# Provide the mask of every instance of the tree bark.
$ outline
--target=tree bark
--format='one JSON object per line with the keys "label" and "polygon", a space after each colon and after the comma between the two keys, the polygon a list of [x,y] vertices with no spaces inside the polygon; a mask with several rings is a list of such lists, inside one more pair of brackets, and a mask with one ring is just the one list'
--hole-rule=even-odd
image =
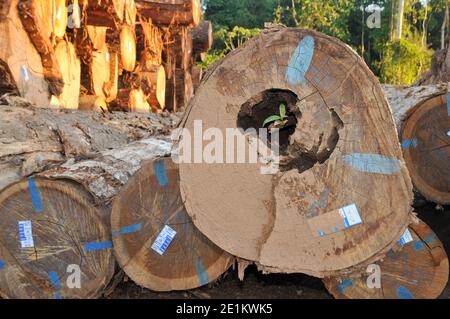
{"label": "tree bark", "polygon": [[125,5],[126,0],[110,0],[94,1],[82,0],[81,3],[83,10],[87,16],[87,24],[90,25],[107,27],[111,28],[116,29],[121,25],[124,19],[124,15]]}
{"label": "tree bark", "polygon": [[404,0],[399,0],[398,7],[397,27],[397,39],[401,39],[402,37],[403,20],[404,16]]}
{"label": "tree bark", "polygon": [[44,170],[61,163],[70,158],[90,158],[103,150],[119,148],[133,141],[155,135],[168,134],[178,121],[179,115],[174,114],[168,117],[150,114],[108,113],[103,113],[43,109],[16,106],[21,104],[30,105],[19,98],[4,96],[1,101],[0,113],[2,120],[0,124],[0,166],[2,173],[0,180],[0,190],[10,184],[20,180],[24,177]]}
{"label": "tree bark", "polygon": [[193,49],[194,53],[199,52],[207,52],[212,46],[213,42],[212,25],[211,21],[202,21],[196,28],[192,29],[192,33]]}
{"label": "tree bark", "polygon": [[165,25],[167,26],[172,24],[181,25],[197,26],[201,18],[201,11],[200,0],[136,0],[138,11],[144,18],[151,18],[153,23],[160,25]]}
{"label": "tree bark", "polygon": [[431,86],[415,87],[408,88],[385,86],[385,91],[395,117],[405,160],[416,190],[427,199],[439,204],[450,204],[450,171],[448,165],[448,158],[450,150],[446,141],[448,137],[448,113],[447,106],[448,84]]}
{"label": "tree bark", "polygon": [[[199,230],[221,248],[238,257],[256,262],[263,271],[290,273],[300,272],[320,277],[348,271],[356,265],[368,262],[376,255],[381,257],[393,247],[411,221],[412,185],[402,154],[392,114],[378,80],[355,52],[338,40],[310,30],[280,28],[266,31],[226,57],[208,72],[190,104],[181,126],[186,129],[180,137],[180,153],[198,130],[198,121],[202,121],[202,133],[213,128],[230,145],[229,129],[261,129],[266,119],[280,113],[280,104],[286,106],[286,122],[280,133],[280,170],[271,170],[274,159],[260,147],[256,157],[259,161],[250,161],[247,155],[258,142],[248,137],[242,137],[241,160],[228,150],[221,156],[218,150],[212,151],[211,140],[195,141],[195,150],[211,151],[211,158],[205,158],[197,151],[196,159],[182,156],[180,165],[181,189],[186,208]],[[342,215],[346,214],[360,215],[362,223],[349,227],[343,226]],[[216,138],[216,148],[225,143]],[[371,194],[361,192],[370,186]]]}

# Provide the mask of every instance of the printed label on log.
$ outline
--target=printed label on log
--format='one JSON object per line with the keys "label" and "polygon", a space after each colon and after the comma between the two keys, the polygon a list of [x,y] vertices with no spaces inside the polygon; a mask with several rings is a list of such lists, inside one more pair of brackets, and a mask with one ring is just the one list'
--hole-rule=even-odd
{"label": "printed label on log", "polygon": [[160,255],[163,255],[173,240],[177,233],[177,232],[170,227],[166,225],[157,238],[151,247],[152,249]]}
{"label": "printed label on log", "polygon": [[413,238],[409,229],[407,228],[401,238],[400,238],[399,242],[401,245],[405,245],[413,241]]}
{"label": "printed label on log", "polygon": [[18,223],[19,227],[19,238],[21,246],[21,248],[34,248],[34,244],[32,232],[32,222],[28,220],[29,221],[21,221]]}
{"label": "printed label on log", "polygon": [[362,224],[362,220],[357,207],[354,203],[350,205],[333,211],[310,219],[309,218],[308,223],[313,235],[316,237],[321,237],[340,232],[357,225]]}

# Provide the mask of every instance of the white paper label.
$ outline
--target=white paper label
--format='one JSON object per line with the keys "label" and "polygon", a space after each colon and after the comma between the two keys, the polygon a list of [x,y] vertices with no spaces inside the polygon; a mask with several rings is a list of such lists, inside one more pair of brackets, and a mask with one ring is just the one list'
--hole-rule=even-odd
{"label": "white paper label", "polygon": [[169,226],[165,226],[151,247],[152,249],[160,255],[163,255],[173,240],[177,233],[177,232],[170,227]]}
{"label": "white paper label", "polygon": [[344,220],[344,228],[348,228],[352,227],[356,225],[362,224],[362,220],[359,213],[356,205],[354,204],[353,204],[340,209],[339,210],[340,214]]}
{"label": "white paper label", "polygon": [[28,220],[29,221],[21,221],[18,223],[19,227],[19,238],[21,246],[21,248],[34,248],[34,244],[32,230],[32,222]]}
{"label": "white paper label", "polygon": [[413,241],[413,237],[412,236],[409,229],[407,228],[402,236],[399,241],[399,242],[401,245],[405,245]]}

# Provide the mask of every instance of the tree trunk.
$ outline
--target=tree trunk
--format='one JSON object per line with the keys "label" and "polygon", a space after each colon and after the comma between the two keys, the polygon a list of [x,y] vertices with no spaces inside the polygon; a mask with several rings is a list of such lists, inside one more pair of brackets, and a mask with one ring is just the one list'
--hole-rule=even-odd
{"label": "tree trunk", "polygon": [[333,296],[338,299],[435,299],[439,297],[447,285],[449,272],[449,262],[443,244],[426,224],[420,221],[410,225],[406,234],[402,239],[386,256],[383,260],[377,263],[380,268],[380,287],[369,287],[367,282],[374,283],[369,276],[375,273],[367,273],[366,269],[352,274],[346,277],[328,278],[324,281],[326,287]]}
{"label": "tree trunk", "polygon": [[115,29],[120,26],[124,19],[125,6],[126,0],[110,0],[94,1],[82,0],[81,3],[84,11],[87,16],[87,24],[90,25],[107,27]]}
{"label": "tree trunk", "polygon": [[136,4],[138,9],[139,14],[145,18],[150,18],[154,24],[163,25],[167,26],[172,24],[179,25],[185,25],[196,26],[199,24],[201,17],[201,9],[200,0],[136,0]]}
{"label": "tree trunk", "polygon": [[406,0],[399,0],[398,7],[397,27],[397,39],[401,39],[402,38],[402,34],[404,10],[404,1]]}
{"label": "tree trunk", "polygon": [[211,21],[202,21],[196,28],[192,29],[192,35],[193,49],[194,53],[197,52],[207,52],[212,46],[213,42],[212,25]]}
{"label": "tree trunk", "polygon": [[[129,277],[139,285],[155,291],[185,290],[197,288],[215,280],[229,268],[233,260],[231,256],[213,244],[195,228],[186,212],[180,195],[178,167],[170,157],[144,163],[138,171],[115,199],[112,212],[113,243],[118,262]],[[163,229],[177,232],[166,250],[152,245]]]}
{"label": "tree trunk", "polygon": [[450,153],[449,145],[446,141],[448,137],[448,107],[447,96],[448,86],[444,84],[440,86],[430,86],[406,88],[386,86],[385,91],[395,117],[405,160],[414,185],[417,191],[427,199],[439,204],[450,204],[450,168],[448,164]]}
{"label": "tree trunk", "polygon": [[[180,137],[180,152],[184,154],[192,135],[199,136],[199,119],[202,124],[202,133],[212,128],[216,138],[204,141],[195,139],[195,159],[180,155],[180,178],[181,190],[187,211],[200,231],[221,248],[238,257],[256,262],[262,270],[269,272],[295,273],[300,272],[320,277],[349,271],[356,265],[370,261],[376,255],[381,257],[393,247],[411,221],[412,185],[402,155],[392,114],[378,80],[352,49],[338,40],[313,31],[285,28],[266,31],[226,57],[207,73],[182,121],[182,127],[186,129]],[[262,128],[266,119],[281,112],[281,103],[286,106],[286,118],[280,134],[280,165],[277,171],[274,157],[266,154],[262,135],[259,143],[249,136],[236,133],[240,138],[238,158],[232,153],[234,137],[227,137],[226,143],[221,141],[219,133],[225,138],[230,129]],[[219,148],[225,143],[231,146],[222,155]],[[259,151],[252,152],[252,161],[246,155],[259,144]],[[355,220],[346,222],[345,217],[355,216]],[[211,156],[203,159],[202,149]],[[215,140],[213,153],[211,140]],[[370,188],[370,195],[363,191]]]}
{"label": "tree trunk", "polygon": [[445,44],[446,32],[447,26],[449,22],[449,7],[450,6],[446,5],[445,10],[443,23],[441,29],[441,49],[443,49],[445,48]]}
{"label": "tree trunk", "polygon": [[10,184],[20,180],[24,177],[47,169],[53,165],[59,164],[70,158],[89,158],[104,150],[119,148],[133,141],[155,135],[168,134],[170,129],[178,122],[179,116],[174,114],[167,118],[151,114],[108,113],[104,114],[92,112],[68,111],[18,107],[22,100],[5,96],[0,101],[0,150],[0,169],[2,173],[0,177],[0,190]]}

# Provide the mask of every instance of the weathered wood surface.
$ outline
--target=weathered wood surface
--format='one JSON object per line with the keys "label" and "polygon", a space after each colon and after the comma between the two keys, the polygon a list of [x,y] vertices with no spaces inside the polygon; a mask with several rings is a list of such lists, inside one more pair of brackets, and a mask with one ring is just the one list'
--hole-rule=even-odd
{"label": "weathered wood surface", "polygon": [[[0,189],[27,176],[60,164],[71,158],[90,158],[103,150],[119,148],[133,141],[151,136],[169,134],[171,129],[177,124],[180,115],[164,115],[121,113],[102,113],[32,108],[20,98],[8,97],[6,96],[0,99],[0,149],[0,169],[2,173],[0,177]],[[21,103],[29,107],[20,107]]]}
{"label": "weathered wood surface", "polygon": [[347,277],[329,278],[324,280],[326,287],[335,298],[340,299],[433,299],[439,297],[445,288],[448,281],[449,265],[445,249],[441,241],[425,223],[420,221],[416,224],[412,224],[408,227],[411,237],[411,242],[405,243],[398,243],[386,256],[383,260],[379,261],[376,265],[380,267],[380,287],[369,287],[368,284],[375,284],[374,269],[369,272],[355,273]]}
{"label": "weathered wood surface", "polygon": [[[110,240],[110,230],[102,219],[103,211],[95,205],[88,193],[82,192],[78,186],[69,181],[53,181],[39,178],[13,184],[0,193],[0,210],[2,217],[0,224],[0,269],[0,296],[5,298],[24,299],[51,299],[96,298],[100,297],[113,276],[115,268],[115,261],[112,251],[94,249],[96,243],[103,243]],[[32,226],[29,235],[20,234],[18,225],[24,221]],[[77,282],[69,276],[74,273],[74,266],[79,268],[80,279],[78,288],[70,285]],[[23,242],[23,238],[32,238],[32,242]]]}
{"label": "weathered wood surface", "polygon": [[136,0],[137,9],[139,14],[146,18],[151,18],[154,24],[168,25],[173,24],[197,26],[201,18],[201,9],[200,0]]}
{"label": "weathered wood surface", "polygon": [[450,90],[447,84],[407,88],[386,86],[385,91],[396,119],[399,134],[399,138],[403,151],[406,163],[416,190],[428,200],[441,204],[450,204],[450,168],[448,164],[450,157],[450,149],[447,141],[449,137],[449,129],[448,125],[450,117],[448,109],[448,98]]}
{"label": "weathered wood surface", "polygon": [[81,0],[80,2],[87,17],[87,24],[97,26],[101,26],[113,28],[118,28],[124,20],[125,6],[126,0],[105,0],[99,1]]}
{"label": "weathered wood surface", "polygon": [[[194,136],[194,120],[202,120],[203,132],[211,128],[218,129],[225,138],[227,128],[260,128],[267,117],[278,114],[281,102],[286,105],[288,120],[286,129],[282,131],[280,140],[281,154],[280,172],[274,175],[263,175],[261,169],[267,167],[262,160],[255,164],[222,164],[217,162],[213,164],[180,163],[181,191],[187,210],[199,230],[221,248],[236,256],[257,262],[261,269],[273,272],[301,272],[320,277],[347,271],[352,267],[388,252],[411,221],[412,186],[398,141],[393,117],[379,82],[362,60],[346,45],[335,39],[316,32],[297,29],[273,29],[248,42],[218,63],[208,73],[191,102],[182,125]],[[349,209],[360,216],[362,223],[349,228],[344,226],[342,214]],[[204,149],[212,141],[196,141],[197,148]],[[244,137],[245,150],[251,149],[249,139]],[[181,141],[190,139],[186,133],[181,135]]]}
{"label": "weathered wood surface", "polygon": [[[179,189],[179,177],[177,165],[169,157],[146,162],[121,191],[114,201],[111,218],[115,254],[119,264],[128,276],[139,285],[155,291],[187,290],[196,288],[207,284],[217,279],[230,267],[233,261],[233,257],[213,244],[195,228],[183,205]],[[153,245],[161,232],[166,226],[177,233],[166,249],[154,246],[156,250],[150,249]]]}

